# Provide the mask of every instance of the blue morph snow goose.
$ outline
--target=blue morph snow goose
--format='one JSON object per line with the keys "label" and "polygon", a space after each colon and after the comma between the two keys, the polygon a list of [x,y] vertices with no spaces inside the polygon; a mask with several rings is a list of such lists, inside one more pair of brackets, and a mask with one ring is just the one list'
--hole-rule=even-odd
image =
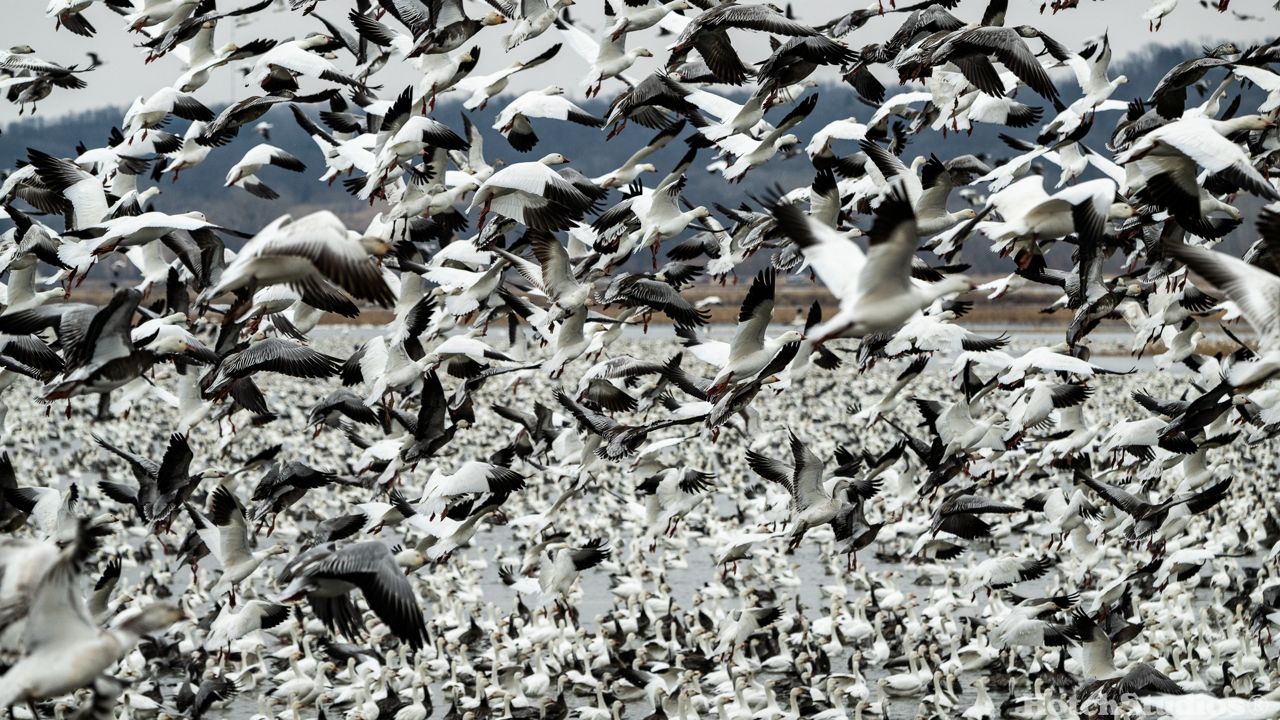
{"label": "blue morph snow goose", "polygon": [[279,597],[285,602],[294,602],[305,598],[316,615],[326,626],[348,637],[359,637],[364,625],[361,614],[350,595],[353,590],[360,590],[370,608],[395,636],[413,648],[420,648],[427,639],[425,621],[412,587],[386,544],[376,541],[367,541],[338,547],[331,543],[305,550],[281,569],[278,578],[283,587]]}

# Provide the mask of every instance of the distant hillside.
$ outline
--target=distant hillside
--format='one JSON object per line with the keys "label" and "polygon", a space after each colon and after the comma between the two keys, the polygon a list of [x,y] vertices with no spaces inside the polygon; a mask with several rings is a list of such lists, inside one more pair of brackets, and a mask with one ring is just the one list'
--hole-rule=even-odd
{"label": "distant hillside", "polygon": [[[153,205],[162,210],[179,211],[199,208],[216,221],[232,227],[254,229],[286,212],[304,213],[324,206],[359,227],[377,210],[347,195],[338,182],[330,187],[316,180],[324,171],[322,155],[285,108],[278,108],[263,118],[273,124],[270,142],[300,157],[309,167],[301,175],[270,167],[262,172],[263,181],[282,195],[277,201],[265,201],[242,191],[221,188],[227,170],[253,145],[263,141],[250,125],[227,147],[216,149],[201,166],[183,173],[177,184],[166,178]],[[504,99],[497,99],[483,112],[471,113],[473,122],[486,132],[485,156],[510,162],[533,159],[553,150],[563,152],[579,170],[591,177],[605,173],[618,166],[654,132],[632,125],[610,142],[603,133],[569,123],[534,121],[541,143],[527,155],[515,152],[497,132],[489,129]],[[125,108],[107,108],[51,120],[35,119],[7,124],[0,136],[0,167],[10,167],[25,158],[28,146],[56,154],[73,157],[78,142],[94,148],[105,143],[109,129],[119,124]],[[770,162],[766,172],[753,172],[741,185],[728,185],[720,176],[701,171],[714,158],[705,150],[690,176],[685,195],[694,204],[735,206],[776,186],[793,187],[808,183],[813,173],[805,155]],[[935,153],[944,159],[966,153],[985,154],[998,161],[1013,154],[996,136],[1007,131],[1021,138],[1034,139],[1036,129],[1017,130],[981,125],[972,135],[926,132],[911,138],[904,158]],[[1129,81],[1115,96],[1121,100],[1146,95],[1159,79],[1164,69],[1202,52],[1198,46],[1156,48],[1144,56],[1132,58],[1112,70],[1126,75]],[[795,132],[803,139],[828,122],[851,116],[866,119],[875,110],[862,103],[849,87],[843,85],[820,87],[817,108]],[[966,256],[978,273],[1007,272],[1008,263],[978,247]],[[432,116],[460,131],[462,109],[459,101],[443,98]],[[1101,115],[1086,143],[1101,152],[1119,114]],[[677,141],[655,156],[660,173],[675,164],[687,147]],[[1074,83],[1069,75],[1057,77],[1066,102],[1071,100]],[[1041,99],[1024,89],[1018,99],[1053,111]],[[601,100],[584,104],[593,113],[604,114],[608,102]],[[1261,96],[1254,89],[1242,107],[1256,106]],[[167,130],[181,135],[187,123],[176,120]],[[1047,167],[1044,174],[1056,179],[1057,167]],[[1240,235],[1252,235],[1251,224]],[[1221,72],[1209,77],[1216,84]]]}

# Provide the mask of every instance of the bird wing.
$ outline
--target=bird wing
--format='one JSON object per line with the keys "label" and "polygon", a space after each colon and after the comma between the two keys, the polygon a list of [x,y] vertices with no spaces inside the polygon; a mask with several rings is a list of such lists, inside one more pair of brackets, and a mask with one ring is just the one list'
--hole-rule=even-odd
{"label": "bird wing", "polygon": [[186,435],[181,433],[173,433],[170,437],[168,445],[160,464],[156,478],[158,489],[162,494],[172,492],[188,482],[190,475],[190,465],[194,456]]}
{"label": "bird wing", "polygon": [[1165,240],[1164,247],[1167,252],[1177,258],[1223,293],[1235,303],[1258,335],[1263,348],[1267,350],[1280,349],[1280,277],[1227,254],[1181,243]]}
{"label": "bird wing", "polygon": [[229,377],[238,378],[250,376],[259,372],[273,372],[304,378],[330,377],[339,373],[342,364],[339,359],[302,345],[278,338],[268,338],[255,343],[224,361],[221,367],[222,372]]}
{"label": "bird wing", "polygon": [[742,303],[738,316],[738,324],[730,346],[730,361],[744,357],[763,348],[765,334],[772,317],[775,294],[775,274],[773,268],[767,268],[759,273],[753,281]]}
{"label": "bird wing", "polygon": [[220,528],[221,559],[225,563],[232,563],[243,560],[251,556],[251,550],[248,543],[248,529],[245,516],[245,510],[238,497],[225,486],[220,485],[211,493],[209,515],[212,522]]}
{"label": "bird wing", "polygon": [[867,256],[856,243],[840,232],[807,216],[797,204],[789,202],[777,202],[770,209],[780,231],[799,246],[809,265],[832,294],[841,300],[853,297],[857,289],[860,272],[867,262]]}
{"label": "bird wing", "polygon": [[395,635],[415,649],[422,646],[426,637],[425,621],[410,583],[386,545],[376,540],[349,545],[334,552],[332,556],[317,568],[316,572],[324,576],[344,579],[360,588],[370,608],[391,630]]}
{"label": "bird wing", "polygon": [[827,493],[823,489],[824,462],[793,433],[789,432],[789,438],[794,464],[794,492],[799,512],[828,499]]}

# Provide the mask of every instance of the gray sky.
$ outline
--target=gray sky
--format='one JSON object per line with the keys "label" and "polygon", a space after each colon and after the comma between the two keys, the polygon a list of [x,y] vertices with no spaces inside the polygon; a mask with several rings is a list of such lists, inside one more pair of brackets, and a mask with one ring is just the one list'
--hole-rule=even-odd
{"label": "gray sky", "polygon": [[[89,87],[79,91],[58,90],[39,105],[39,116],[49,117],[112,105],[127,106],[134,98],[170,84],[183,71],[180,61],[170,56],[146,66],[142,51],[133,46],[142,38],[127,31],[121,18],[100,5],[89,8],[87,16],[100,32],[90,40],[54,28],[54,20],[44,15],[45,0],[4,0],[5,10],[17,13],[0,33],[0,47],[28,43],[45,59],[65,64],[84,63],[87,50],[96,51],[107,64],[84,77]],[[1230,13],[1220,14],[1201,5],[1201,0],[1182,0],[1157,33],[1150,32],[1141,16],[1149,4],[1143,0],[1082,0],[1079,8],[1053,16],[1039,14],[1040,0],[1012,0],[1007,24],[1033,24],[1071,47],[1079,47],[1084,39],[1108,30],[1117,59],[1152,45],[1230,38],[1238,43],[1268,39],[1276,33],[1280,13],[1273,9],[1273,0],[1232,0]],[[256,37],[289,38],[324,29],[318,21],[285,11],[282,4],[251,17],[251,25],[238,26],[229,20],[219,23],[216,46],[232,40],[242,43]],[[476,40],[483,50],[477,74],[495,71],[518,59],[531,57],[560,39],[555,29],[518,47],[507,57],[501,43],[511,25],[486,28]],[[521,91],[556,83],[578,96],[583,62],[566,44],[556,59],[536,71],[519,75],[508,90]],[[210,106],[243,97],[257,89],[244,87],[240,74],[223,69],[195,95]],[[667,54],[663,49],[674,40],[652,31],[630,35],[628,47],[647,47],[655,51],[655,60],[642,59],[629,74],[638,75],[653,69]],[[800,0],[792,3],[800,20],[816,23],[830,18],[838,7],[865,7],[864,0],[837,3]],[[891,15],[875,20],[845,39],[855,47],[884,38],[904,16]],[[575,22],[592,34],[605,24],[602,0],[579,0],[572,10]],[[750,33],[734,33],[741,53],[750,63],[767,55],[768,45],[763,36]],[[375,82],[383,85],[382,95],[392,96],[415,78],[404,67],[379,73]],[[355,0],[322,0],[317,11],[331,21],[346,24],[346,16]],[[985,6],[985,0],[964,0],[956,13],[965,20],[977,20]],[[467,0],[468,13],[476,17],[489,9],[483,2]],[[248,0],[220,0],[220,9],[249,5]],[[607,82],[601,96],[611,97],[621,86]],[[1238,19],[1234,12],[1268,18],[1270,22]],[[348,55],[337,60],[345,69],[355,64]],[[384,19],[396,28],[393,18]]]}

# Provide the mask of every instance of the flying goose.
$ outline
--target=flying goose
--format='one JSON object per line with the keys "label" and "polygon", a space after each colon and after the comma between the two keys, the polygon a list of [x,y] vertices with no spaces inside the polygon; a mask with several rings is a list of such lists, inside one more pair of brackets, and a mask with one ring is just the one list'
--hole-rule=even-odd
{"label": "flying goose", "polygon": [[332,542],[303,551],[280,570],[277,578],[284,587],[280,594],[281,602],[295,602],[305,597],[316,616],[329,628],[351,638],[359,636],[363,627],[361,615],[350,596],[351,591],[359,589],[375,615],[387,625],[392,634],[414,649],[421,648],[427,637],[424,619],[412,587],[387,546],[379,541],[367,541],[338,547]]}
{"label": "flying goose", "polygon": [[838,337],[854,336],[893,329],[938,298],[972,289],[973,283],[964,275],[949,275],[931,285],[920,285],[911,279],[911,261],[916,249],[917,227],[913,209],[900,185],[877,207],[875,220],[869,232],[870,247],[865,257],[848,236],[803,216],[792,203],[775,203],[772,209],[782,231],[802,249],[814,270],[840,302],[840,310],[807,334],[816,344]]}
{"label": "flying goose", "polygon": [[125,460],[138,483],[137,488],[107,479],[100,480],[99,487],[103,493],[116,502],[132,506],[140,519],[155,528],[166,527],[172,522],[173,516],[191,496],[201,481],[207,478],[221,479],[227,474],[222,470],[210,467],[192,474],[190,467],[194,454],[185,435],[174,433],[170,437],[164,454],[159,464],[148,458],[120,448],[101,436],[93,436],[100,447]]}
{"label": "flying goose", "polygon": [[237,587],[255,573],[267,558],[290,551],[281,543],[261,551],[252,551],[249,544],[249,531],[245,510],[238,497],[224,485],[220,485],[210,493],[208,518],[195,508],[188,506],[188,511],[196,526],[196,530],[220,565],[222,573],[216,587],[226,586],[230,592],[230,605],[235,608]]}
{"label": "flying goose", "polygon": [[589,113],[564,97],[564,88],[552,85],[545,88],[524,93],[506,105],[495,118],[493,129],[498,130],[518,152],[528,152],[536,146],[538,139],[529,118],[542,118],[573,122],[588,127],[602,127],[603,120]]}
{"label": "flying goose", "polygon": [[568,159],[559,153],[551,153],[535,162],[514,163],[500,169],[482,183],[473,196],[469,209],[482,208],[478,225],[483,225],[485,216],[491,211],[537,230],[553,231],[566,229],[582,218],[588,208],[593,205],[592,200],[553,170],[549,166],[569,163]]}
{"label": "flying goose", "polygon": [[790,19],[774,6],[763,4],[742,4],[730,2],[703,12],[693,19],[679,36],[671,48],[667,68],[671,69],[682,63],[690,51],[696,50],[718,81],[738,86],[755,73],[743,63],[733,46],[728,34],[729,29],[741,29],[792,36],[814,36],[820,34],[814,28]]}
{"label": "flying goose", "polygon": [[80,587],[81,574],[92,545],[86,529],[82,527],[74,540],[61,549],[56,560],[46,571],[36,587],[26,619],[21,656],[0,679],[0,703],[7,708],[23,702],[35,706],[33,702],[73,692],[91,686],[99,676],[125,656],[144,635],[167,628],[184,617],[184,613],[174,606],[156,603],[123,614],[108,628],[101,628],[89,614]]}
{"label": "flying goose", "polygon": [[824,462],[792,432],[788,431],[792,463],[769,458],[750,449],[747,454],[747,464],[760,476],[783,486],[791,496],[790,504],[794,523],[789,539],[789,547],[793,549],[797,547],[808,530],[831,522],[847,502],[842,495],[847,491],[864,499],[871,498],[879,488],[878,482],[856,481],[842,474],[847,464],[843,462],[828,490]]}
{"label": "flying goose", "polygon": [[331,283],[354,297],[388,307],[394,302],[394,295],[372,256],[387,253],[388,245],[382,238],[362,237],[349,231],[340,219],[329,211],[319,211],[295,220],[289,214],[280,217],[254,236],[223,271],[220,281],[201,295],[207,300],[226,292],[258,288],[275,284],[287,284],[299,291],[304,299],[332,294]]}

